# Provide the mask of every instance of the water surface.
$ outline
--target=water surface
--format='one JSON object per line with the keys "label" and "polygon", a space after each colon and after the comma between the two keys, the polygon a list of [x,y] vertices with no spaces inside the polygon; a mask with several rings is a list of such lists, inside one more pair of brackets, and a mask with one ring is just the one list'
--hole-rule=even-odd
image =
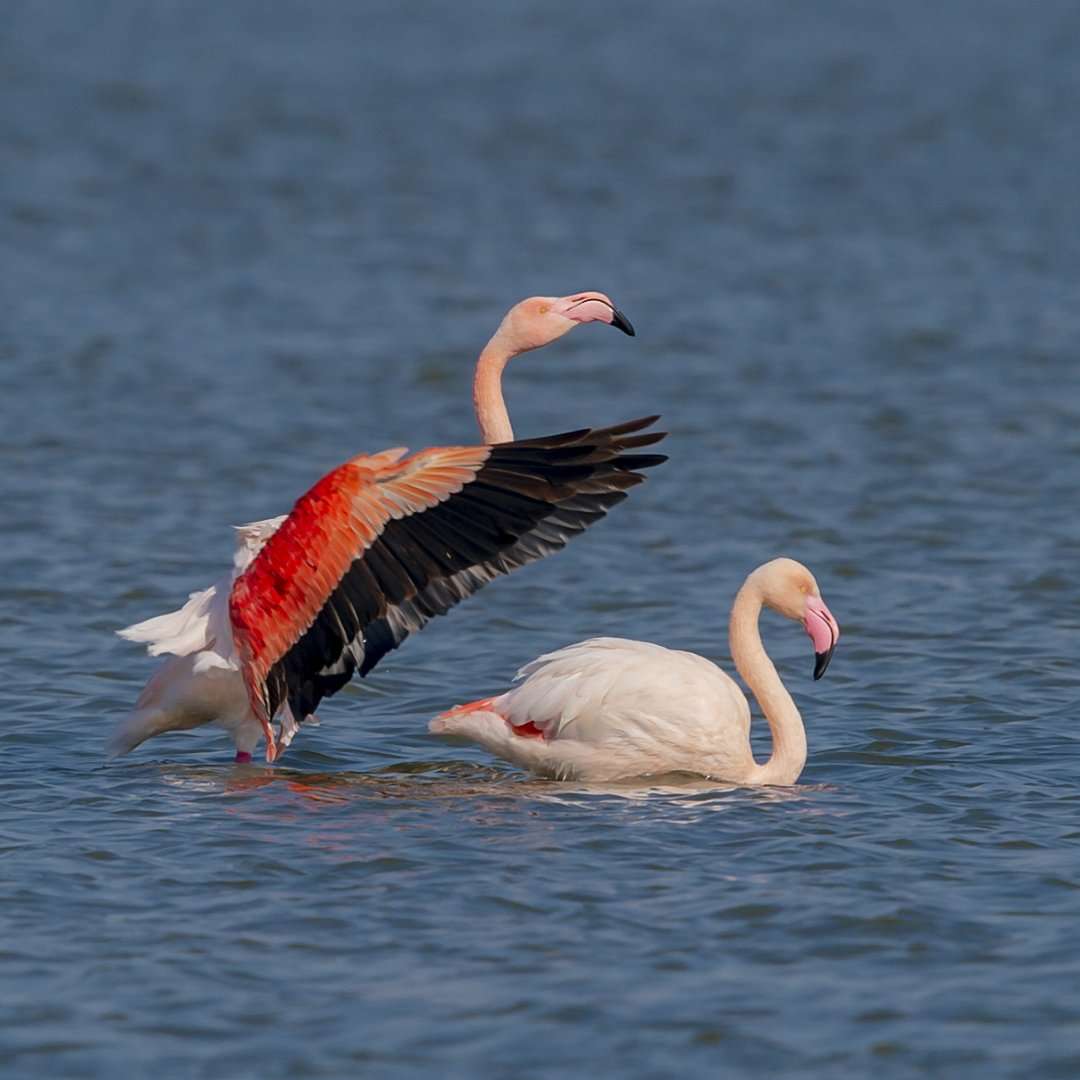
{"label": "water surface", "polygon": [[[14,1076],[448,1076],[685,1075],[1074,1077],[1080,1070],[1078,631],[1080,148],[1075,136],[1080,16],[1074,4],[785,2],[540,4],[71,3],[12,0],[0,36],[0,402],[0,653],[8,703],[0,778],[0,1065]],[[172,607],[218,576],[230,558],[230,524],[279,513],[323,471],[358,451],[472,439],[468,365],[507,307],[522,295],[607,290],[639,328],[635,341],[593,326],[510,368],[507,395],[521,435],[664,412],[672,460],[611,517],[561,555],[485,590],[328,703],[277,769],[232,767],[228,739],[212,730],[160,739],[115,765],[103,763],[103,740],[153,668],[112,630]],[[780,552],[811,565],[845,633],[826,680],[810,682],[812,658],[798,629],[770,619],[765,638],[807,719],[811,760],[796,789],[751,791],[687,781],[594,788],[541,782],[424,733],[434,711],[491,692],[538,652],[596,633],[645,637],[727,662],[726,609],[746,572]]]}

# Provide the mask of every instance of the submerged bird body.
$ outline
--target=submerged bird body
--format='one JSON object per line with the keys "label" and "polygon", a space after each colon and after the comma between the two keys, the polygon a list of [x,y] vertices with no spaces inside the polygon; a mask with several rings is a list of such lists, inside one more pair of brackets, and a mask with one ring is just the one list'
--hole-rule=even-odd
{"label": "submerged bird body", "polygon": [[756,619],[763,603],[805,623],[818,655],[815,677],[823,673],[840,633],[808,570],[791,560],[778,558],[749,576],[732,610],[731,640],[736,666],[758,698],[773,732],[774,752],[767,763],[757,764],[750,749],[750,707],[739,686],[715,664],[697,655],[639,641],[614,638],[593,638],[540,657],[518,672],[518,684],[504,694],[453,709],[430,722],[432,733],[461,737],[479,743],[494,754],[541,775],[562,779],[604,781],[685,771],[742,784],[792,784],[806,761],[806,738],[799,713],[760,643]]}
{"label": "submerged bird body", "polygon": [[520,684],[501,696],[453,710],[432,722],[433,733],[454,735],[476,741],[496,755],[550,778],[604,781],[681,771],[743,780],[755,765],[749,750],[750,711],[742,691],[719,667],[696,654],[668,649],[652,643],[616,638],[597,638],[583,641],[538,658],[519,672]]}
{"label": "submerged bird body", "polygon": [[[273,761],[304,722],[312,722],[319,702],[371,668],[412,633],[496,577],[552,553],[605,514],[663,456],[633,452],[661,440],[663,434],[643,431],[656,417],[608,428],[488,445],[431,448],[408,457],[402,448],[356,457],[321,478],[286,515],[240,527],[232,572],[176,610],[119,631],[126,639],[146,643],[151,654],[171,656],[148,682],[130,715],[118,725],[109,743],[110,754],[123,754],[154,734],[216,722],[232,734],[239,760],[247,760],[261,737],[266,739],[266,760]],[[560,336],[578,322],[602,320],[633,331],[603,294],[580,294],[565,299],[535,298],[515,306],[481,356],[477,374],[499,360],[499,372],[510,357]],[[498,379],[487,378],[476,394],[482,437],[511,433]]]}

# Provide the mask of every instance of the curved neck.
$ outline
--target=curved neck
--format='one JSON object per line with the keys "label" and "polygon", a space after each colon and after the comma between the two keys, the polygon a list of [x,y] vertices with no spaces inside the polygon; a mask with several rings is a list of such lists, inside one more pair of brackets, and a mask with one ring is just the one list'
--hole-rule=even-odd
{"label": "curved neck", "polygon": [[508,362],[522,350],[510,347],[501,326],[481,353],[476,366],[473,389],[474,406],[483,442],[490,445],[514,440],[514,436],[502,391],[502,372]]}
{"label": "curved neck", "polygon": [[805,731],[798,709],[782,682],[761,641],[758,624],[762,603],[761,591],[749,580],[740,590],[733,606],[730,625],[730,644],[733,660],[740,675],[752,691],[762,710],[769,725],[772,737],[772,753],[766,764],[756,765],[751,779],[756,783],[786,785],[794,784],[806,763],[807,751]]}

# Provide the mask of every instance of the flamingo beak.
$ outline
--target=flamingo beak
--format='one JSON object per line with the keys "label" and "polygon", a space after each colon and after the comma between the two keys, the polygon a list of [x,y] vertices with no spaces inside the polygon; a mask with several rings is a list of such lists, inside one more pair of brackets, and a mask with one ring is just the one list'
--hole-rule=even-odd
{"label": "flamingo beak", "polygon": [[633,326],[623,313],[619,309],[612,307],[612,314],[611,325],[622,331],[629,336],[637,336]]}
{"label": "flamingo beak", "polygon": [[824,674],[831,660],[835,646],[831,646],[826,652],[815,652],[815,664],[813,676],[815,681],[819,680]]}
{"label": "flamingo beak", "polygon": [[554,310],[572,320],[579,322],[601,321],[613,326],[630,336],[636,336],[634,328],[627,318],[607,297],[600,293],[571,295],[558,302]]}
{"label": "flamingo beak", "polygon": [[828,667],[836,647],[840,634],[838,623],[821,598],[812,596],[807,599],[804,627],[812,641],[815,653],[815,665],[813,675],[815,681],[821,678]]}

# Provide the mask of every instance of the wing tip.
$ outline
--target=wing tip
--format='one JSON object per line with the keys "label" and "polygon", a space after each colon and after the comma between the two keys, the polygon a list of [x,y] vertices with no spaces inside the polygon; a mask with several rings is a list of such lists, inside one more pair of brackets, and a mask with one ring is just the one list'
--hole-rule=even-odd
{"label": "wing tip", "polygon": [[612,464],[629,471],[635,471],[643,469],[653,468],[668,461],[668,455],[662,454],[626,454],[618,457],[613,460]]}
{"label": "wing tip", "polygon": [[553,447],[577,444],[590,445],[602,440],[615,443],[620,435],[630,435],[638,438],[649,438],[656,443],[667,436],[668,432],[650,432],[635,436],[636,432],[641,432],[661,419],[661,414],[655,414],[604,427],[586,427],[540,437],[515,440],[509,443],[497,444],[497,448],[523,448]]}

